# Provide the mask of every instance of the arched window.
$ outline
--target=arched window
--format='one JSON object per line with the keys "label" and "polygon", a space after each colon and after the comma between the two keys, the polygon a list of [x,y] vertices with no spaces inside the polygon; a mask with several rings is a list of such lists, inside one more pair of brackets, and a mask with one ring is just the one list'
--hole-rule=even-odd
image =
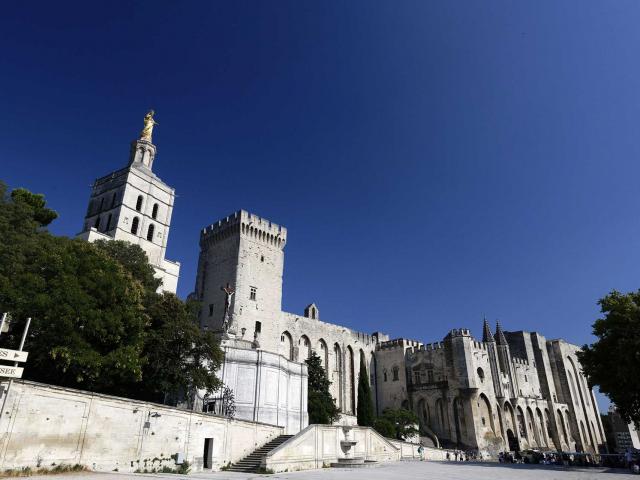
{"label": "arched window", "polygon": [[481,382],[484,382],[485,375],[483,369],[479,367],[477,370],[477,373],[479,378]]}
{"label": "arched window", "polygon": [[111,213],[108,215],[108,219],[106,224],[105,231],[109,231],[111,227],[112,218],[112,214]]}
{"label": "arched window", "polygon": [[158,211],[158,205],[156,202],[153,206],[152,211],[152,218],[155,219],[156,219]]}
{"label": "arched window", "polygon": [[152,241],[153,240],[154,232],[155,227],[154,224],[150,224],[148,228],[147,239],[148,241]]}
{"label": "arched window", "polygon": [[114,192],[112,196],[111,207],[109,208],[114,208],[116,203],[116,192]]}
{"label": "arched window", "polygon": [[285,331],[281,333],[280,354],[287,358],[289,360],[294,360],[293,355],[293,345],[292,338],[289,332]]}
{"label": "arched window", "polygon": [[398,366],[394,366],[392,370],[393,374],[393,381],[398,381],[399,379],[399,368]]}
{"label": "arched window", "polygon": [[94,224],[94,228],[95,228],[99,230],[100,225],[100,221],[101,219],[99,215],[95,220]]}
{"label": "arched window", "polygon": [[302,336],[299,340],[299,344],[300,360],[304,361],[310,358],[311,352],[311,344],[307,336],[306,335],[302,335]]}
{"label": "arched window", "polygon": [[139,223],[139,218],[135,216],[132,222],[131,233],[137,236]]}
{"label": "arched window", "polygon": [[139,195],[136,202],[136,211],[141,211],[143,200],[143,199],[142,195]]}
{"label": "arched window", "polygon": [[104,203],[104,198],[103,196],[100,200],[100,204],[99,211],[102,211]]}

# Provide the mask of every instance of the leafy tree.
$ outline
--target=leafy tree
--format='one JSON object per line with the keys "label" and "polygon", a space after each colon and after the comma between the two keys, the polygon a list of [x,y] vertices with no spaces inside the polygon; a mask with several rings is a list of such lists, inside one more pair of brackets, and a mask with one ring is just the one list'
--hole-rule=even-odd
{"label": "leafy tree", "polygon": [[310,356],[306,361],[308,368],[308,402],[309,424],[330,424],[337,420],[340,410],[336,407],[335,402],[329,391],[330,382],[327,377],[319,356],[313,351]]}
{"label": "leafy tree", "polygon": [[213,333],[202,330],[197,326],[195,312],[198,306],[184,302],[171,293],[157,295],[155,300],[147,309],[150,322],[146,332],[143,355],[146,363],[143,368],[142,381],[136,388],[136,397],[157,402],[164,402],[169,394],[184,394],[200,388],[210,394],[222,385],[215,373],[223,361],[223,354]]}
{"label": "leafy tree", "polygon": [[613,291],[598,302],[604,316],[593,323],[593,334],[597,337],[597,341],[590,345],[585,345],[578,356],[590,385],[598,385],[601,392],[605,393],[617,407],[618,411],[625,421],[640,425],[640,386],[635,379],[640,378],[640,291],[625,294]]}
{"label": "leafy tree", "polygon": [[[30,360],[25,371],[26,378],[110,393],[120,383],[140,380],[142,369],[141,353],[146,319],[142,303],[143,289],[121,265],[85,242],[50,235],[44,228],[58,215],[46,207],[43,197],[22,189],[14,190],[9,197],[2,184],[0,199],[0,311],[9,311],[20,322],[32,316],[28,345]],[[14,346],[22,330],[18,323],[7,340]]]}
{"label": "leafy tree", "polygon": [[396,429],[393,423],[388,419],[384,417],[379,417],[375,419],[373,427],[378,433],[387,438],[396,438]]}
{"label": "leafy tree", "polygon": [[126,241],[116,240],[109,241],[105,240],[100,240],[93,243],[94,246],[105,253],[110,257],[117,261],[149,292],[154,293],[158,290],[162,283],[161,279],[155,277],[155,272],[149,261],[145,251],[137,245],[132,244]]}
{"label": "leafy tree", "polygon": [[399,440],[404,440],[419,433],[416,425],[419,421],[415,413],[409,410],[403,409],[391,409],[389,408],[384,410],[383,415],[376,420],[373,427],[382,435],[391,438],[395,438]]}
{"label": "leafy tree", "polygon": [[[119,241],[90,243],[50,235],[45,228],[58,214],[47,208],[43,196],[19,188],[8,195],[6,186],[0,182],[0,312],[11,311],[13,318],[23,321],[32,316],[27,348],[30,352],[30,360],[25,369],[25,378],[72,387],[159,401],[163,401],[165,393],[187,392],[195,388],[211,391],[219,387],[220,383],[214,373],[222,361],[222,353],[213,335],[198,329],[193,305],[186,304],[173,295],[155,293],[159,284],[143,250],[139,246]],[[15,346],[22,330],[18,323],[2,341]]]}
{"label": "leafy tree", "polygon": [[373,426],[375,418],[374,408],[372,398],[372,394],[370,386],[366,367],[363,356],[360,357],[360,370],[358,384],[358,394],[357,417],[358,426]]}

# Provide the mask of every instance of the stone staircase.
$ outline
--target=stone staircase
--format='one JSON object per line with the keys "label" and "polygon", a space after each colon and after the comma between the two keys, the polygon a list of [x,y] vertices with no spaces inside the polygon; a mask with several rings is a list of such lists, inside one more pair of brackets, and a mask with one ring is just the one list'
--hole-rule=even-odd
{"label": "stone staircase", "polygon": [[254,473],[259,471],[263,457],[289,439],[293,437],[293,435],[280,435],[266,444],[256,450],[249,455],[238,462],[230,466],[229,471],[249,473]]}

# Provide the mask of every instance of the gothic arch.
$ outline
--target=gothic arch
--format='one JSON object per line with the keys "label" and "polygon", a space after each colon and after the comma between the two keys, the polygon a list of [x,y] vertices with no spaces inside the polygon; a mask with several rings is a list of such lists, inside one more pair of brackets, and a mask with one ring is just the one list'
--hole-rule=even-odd
{"label": "gothic arch", "polygon": [[142,208],[143,201],[143,197],[144,196],[140,195],[137,197],[136,204],[136,208],[135,206],[136,211],[140,212]]}
{"label": "gothic arch", "polygon": [[325,374],[329,377],[329,365],[328,356],[329,354],[327,345],[324,339],[321,338],[318,343],[319,353],[321,360],[322,365],[325,370]]}
{"label": "gothic arch", "polygon": [[455,397],[453,401],[453,412],[455,429],[456,439],[458,446],[460,446],[463,432],[466,432],[466,422],[464,410],[464,406],[463,402],[459,397]]}
{"label": "gothic arch", "polygon": [[340,347],[338,343],[334,343],[334,356],[335,360],[334,364],[335,366],[333,374],[332,385],[334,389],[334,397],[337,398],[337,405],[340,410],[344,412],[343,387],[343,369],[342,352]]}
{"label": "gothic arch", "polygon": [[561,431],[562,433],[562,438],[566,444],[570,447],[569,442],[569,441],[565,420],[560,409],[558,409],[557,412],[558,418],[558,422],[561,428],[559,430],[559,436]]}
{"label": "gothic arch", "polygon": [[351,346],[347,346],[346,356],[347,382],[347,395],[348,407],[347,412],[352,414],[356,412],[356,407],[355,376],[354,354],[353,350]]}
{"label": "gothic arch", "polygon": [[287,331],[283,331],[281,335],[279,353],[289,360],[294,360],[293,355],[293,343],[291,334]]}
{"label": "gothic arch", "polygon": [[377,374],[377,360],[374,352],[372,350],[371,354],[369,367],[370,381],[372,389],[374,403],[376,415],[379,415],[378,399]]}
{"label": "gothic arch", "polygon": [[131,233],[134,235],[137,235],[139,226],[139,216],[138,218],[137,216],[133,218],[131,229]]}
{"label": "gothic arch", "polygon": [[536,446],[540,446],[539,434],[535,424],[535,420],[531,408],[527,406],[526,411],[527,422],[528,430],[530,437],[530,442],[535,442]]}
{"label": "gothic arch", "polygon": [[444,402],[442,398],[438,398],[435,405],[436,409],[436,414],[438,421],[438,427],[440,431],[440,435],[446,438],[450,438],[450,429],[447,428],[448,424]]}
{"label": "gothic arch", "polygon": [[311,355],[311,343],[309,339],[306,335],[302,335],[299,340],[299,362],[303,362],[308,359]]}
{"label": "gothic arch", "polygon": [[[580,405],[585,419],[588,419],[589,417],[585,403],[584,395],[579,381],[580,375],[572,358],[569,355],[567,358],[572,368],[574,375],[575,382],[575,386],[578,392],[580,401]],[[587,423],[588,436],[585,435],[584,442],[585,446],[588,438],[590,441],[590,445],[595,449],[595,444],[594,444],[591,426]],[[581,421],[582,426],[584,430],[584,426]]]}
{"label": "gothic arch", "polygon": [[516,416],[517,422],[518,432],[520,436],[528,441],[529,439],[527,432],[526,426],[526,422],[524,414],[522,409],[519,405],[516,408]]}
{"label": "gothic arch", "polygon": [[492,410],[488,399],[484,393],[481,393],[478,399],[478,403],[480,414],[481,423],[486,429],[491,430],[495,435],[496,430],[492,413]]}
{"label": "gothic arch", "polygon": [[546,434],[545,424],[542,412],[539,408],[536,408],[535,417],[536,423],[536,427],[540,440],[538,444],[540,446],[545,446],[549,445],[549,440]]}

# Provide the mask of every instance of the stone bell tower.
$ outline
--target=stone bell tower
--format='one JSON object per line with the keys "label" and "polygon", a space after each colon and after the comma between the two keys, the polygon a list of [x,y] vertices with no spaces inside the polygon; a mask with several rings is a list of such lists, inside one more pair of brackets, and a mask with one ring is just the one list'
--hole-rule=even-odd
{"label": "stone bell tower", "polygon": [[128,165],[94,181],[82,231],[79,237],[91,242],[101,239],[108,240],[125,240],[138,245],[145,251],[156,273],[156,277],[161,278],[163,283],[159,290],[176,293],[180,267],[179,263],[165,259],[169,231],[175,196],[175,190],[162,181],[152,170],[156,154],[156,147],[152,142],[153,127],[157,125],[153,118],[154,112],[150,111],[145,117],[144,126],[139,138],[131,143]]}

